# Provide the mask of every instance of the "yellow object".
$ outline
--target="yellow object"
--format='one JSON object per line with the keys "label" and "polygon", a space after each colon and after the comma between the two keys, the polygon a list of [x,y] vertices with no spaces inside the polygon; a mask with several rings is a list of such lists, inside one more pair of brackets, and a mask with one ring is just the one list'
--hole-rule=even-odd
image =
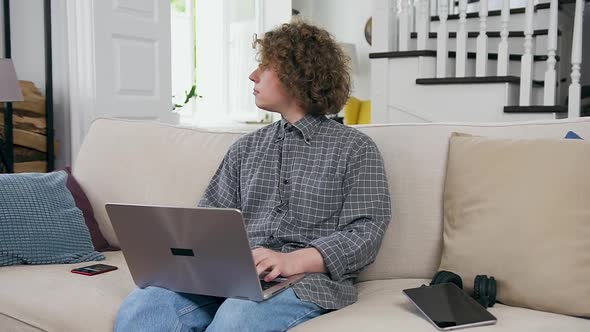
{"label": "yellow object", "polygon": [[350,97],[344,107],[344,124],[348,125],[363,124],[371,124],[371,105],[370,100],[361,100],[355,97]]}
{"label": "yellow object", "polygon": [[371,104],[370,100],[366,100],[361,102],[361,105],[358,118],[357,124],[370,124],[371,122]]}
{"label": "yellow object", "polygon": [[355,124],[357,123],[359,114],[361,101],[358,99],[354,97],[350,97],[347,101],[344,107],[344,124],[348,125]]}

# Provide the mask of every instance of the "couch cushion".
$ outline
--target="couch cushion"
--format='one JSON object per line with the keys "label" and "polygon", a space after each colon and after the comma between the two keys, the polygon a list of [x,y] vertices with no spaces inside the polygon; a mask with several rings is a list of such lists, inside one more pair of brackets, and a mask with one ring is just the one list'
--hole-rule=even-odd
{"label": "couch cushion", "polygon": [[466,288],[472,288],[476,274],[493,275],[498,282],[498,300],[505,304],[579,316],[590,316],[590,301],[579,294],[590,294],[590,284],[586,281],[590,275],[590,203],[590,178],[587,173],[590,166],[590,143],[581,140],[559,139],[495,139],[454,135],[450,140],[449,157],[444,196],[444,246],[440,270],[451,270],[463,277]]}
{"label": "couch cushion", "polygon": [[[359,295],[357,303],[336,311],[319,317],[304,323],[290,330],[294,332],[313,331],[398,331],[429,332],[437,330],[402,293],[403,289],[416,287],[430,281],[425,279],[400,279],[396,280],[370,281],[357,284]],[[479,327],[475,330],[483,332],[490,331],[505,331],[509,332],[520,331],[552,332],[557,331],[580,332],[590,330],[590,320],[514,307],[498,304],[488,310],[499,320],[495,325]]]}
{"label": "couch cushion", "polygon": [[582,118],[574,120],[562,120],[522,123],[490,124],[446,124],[442,123],[375,125],[357,127],[375,141],[383,155],[392,198],[392,220],[387,231],[376,261],[361,274],[359,280],[374,280],[392,278],[432,278],[440,263],[442,243],[442,201],[449,137],[452,132],[460,132],[491,137],[531,138],[563,138],[566,133],[571,130],[584,138],[590,137],[590,118]]}
{"label": "couch cushion", "polygon": [[0,314],[17,321],[21,321],[30,327],[35,327],[41,330],[50,331],[112,331],[115,315],[120,305],[129,292],[135,287],[121,251],[105,252],[106,260],[101,263],[117,266],[118,270],[90,277],[71,273],[71,269],[88,265],[92,263],[27,266],[20,265],[0,268]]}
{"label": "couch cushion", "polygon": [[24,322],[5,315],[0,312],[0,326],[3,332],[36,332],[43,331]]}
{"label": "couch cushion", "polygon": [[73,168],[73,173],[89,199],[101,231],[111,246],[119,246],[105,209],[105,203],[157,204],[175,206],[196,206],[201,196],[230,145],[241,133],[207,131],[175,127],[154,122],[105,119],[97,119],[93,123],[85,139]]}

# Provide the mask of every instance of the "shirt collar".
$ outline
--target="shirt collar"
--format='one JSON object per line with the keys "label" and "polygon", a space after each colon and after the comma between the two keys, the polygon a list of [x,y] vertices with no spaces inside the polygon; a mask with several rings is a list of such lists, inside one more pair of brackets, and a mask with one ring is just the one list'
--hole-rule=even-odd
{"label": "shirt collar", "polygon": [[308,145],[312,141],[313,137],[317,132],[323,120],[328,120],[325,116],[321,115],[316,115],[306,114],[305,117],[292,124],[291,124],[283,117],[281,118],[279,128],[279,138],[281,139],[285,137],[285,131],[291,126],[297,130],[302,134],[304,140]]}

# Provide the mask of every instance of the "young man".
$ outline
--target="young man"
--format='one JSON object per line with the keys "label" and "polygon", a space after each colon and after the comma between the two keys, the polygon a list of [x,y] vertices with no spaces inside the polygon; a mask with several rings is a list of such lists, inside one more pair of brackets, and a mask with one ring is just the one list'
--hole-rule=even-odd
{"label": "young man", "polygon": [[258,273],[266,272],[266,282],[280,276],[306,273],[306,277],[291,288],[263,302],[176,293],[162,288],[150,287],[133,291],[123,304],[117,316],[115,331],[284,331],[312,318],[356,302],[356,292],[353,282],[359,271],[374,260],[391,216],[387,181],[380,152],[370,138],[356,130],[326,118],[325,114],[335,114],[342,108],[349,95],[350,83],[348,59],[335,41],[326,31],[302,22],[293,22],[279,27],[255,41],[260,57],[260,66],[251,73],[256,104],[261,109],[281,114],[281,120],[242,137],[231,146],[200,202],[200,206],[240,209],[244,216],[248,235]]}

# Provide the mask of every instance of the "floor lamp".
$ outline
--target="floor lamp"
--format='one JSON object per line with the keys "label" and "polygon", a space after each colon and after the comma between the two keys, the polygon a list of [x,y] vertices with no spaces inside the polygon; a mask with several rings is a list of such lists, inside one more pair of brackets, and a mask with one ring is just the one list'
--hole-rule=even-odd
{"label": "floor lamp", "polygon": [[7,102],[6,106],[4,109],[4,137],[0,139],[0,161],[3,165],[5,170],[9,173],[13,172],[12,165],[13,156],[4,155],[5,145],[8,144],[12,144],[13,133],[12,132],[12,108],[9,102],[18,101],[24,101],[23,96],[20,89],[13,63],[11,59],[0,59],[0,86],[0,102]]}

